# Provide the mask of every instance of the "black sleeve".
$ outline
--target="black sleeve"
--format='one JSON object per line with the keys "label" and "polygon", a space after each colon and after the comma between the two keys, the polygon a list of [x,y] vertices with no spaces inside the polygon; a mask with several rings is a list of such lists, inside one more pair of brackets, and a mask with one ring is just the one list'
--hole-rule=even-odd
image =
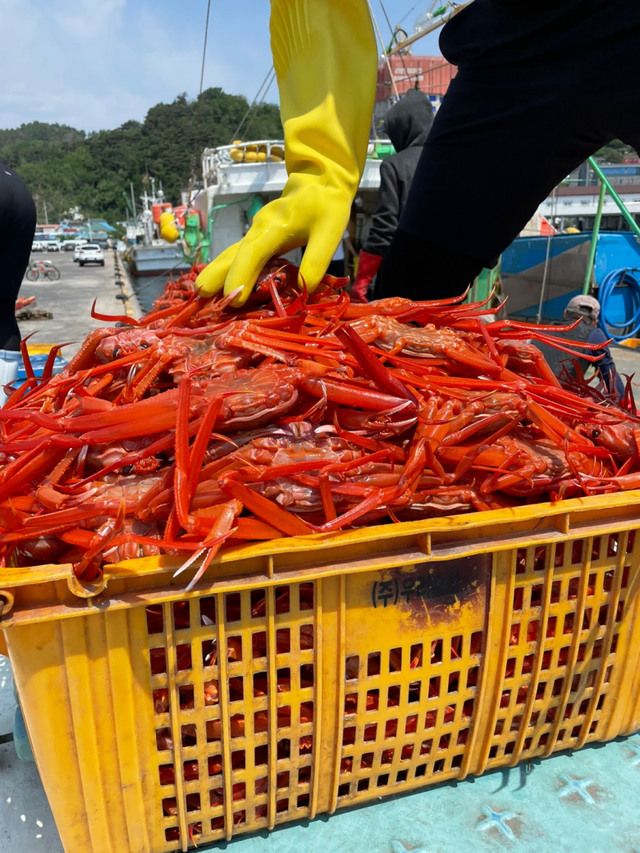
{"label": "black sleeve", "polygon": [[[624,395],[624,384],[621,378],[618,374],[609,347],[602,349],[592,350],[590,354],[595,356],[602,355],[598,362],[595,362],[595,366],[605,384],[610,388],[612,376],[615,375],[616,379],[616,389],[620,397]],[[596,346],[603,343],[608,339],[603,330],[598,327],[590,335],[586,343]]]}
{"label": "black sleeve", "polygon": [[368,253],[384,256],[397,229],[400,210],[400,198],[398,176],[393,164],[386,160],[381,163],[378,205],[364,248]]}
{"label": "black sleeve", "polygon": [[569,5],[568,0],[491,0],[491,4],[499,13],[514,17],[523,18],[543,12],[551,10],[555,11],[562,10],[562,7]]}

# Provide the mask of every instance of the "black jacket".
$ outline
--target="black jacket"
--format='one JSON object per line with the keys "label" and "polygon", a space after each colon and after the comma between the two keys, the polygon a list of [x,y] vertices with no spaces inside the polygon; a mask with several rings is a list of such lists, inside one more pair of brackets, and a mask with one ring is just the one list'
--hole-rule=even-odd
{"label": "black jacket", "polygon": [[526,63],[555,58],[571,59],[585,53],[590,54],[600,46],[620,42],[620,35],[637,36],[640,26],[640,2],[636,0],[476,0],[470,6],[464,9],[445,26],[440,37],[440,51],[449,62],[461,68]]}
{"label": "black jacket", "polygon": [[384,255],[397,228],[400,213],[407,199],[411,183],[425,142],[433,121],[433,109],[429,98],[423,93],[417,90],[411,90],[389,110],[385,120],[386,131],[397,153],[393,154],[381,163],[380,178],[379,203],[364,247],[367,252],[377,255]]}

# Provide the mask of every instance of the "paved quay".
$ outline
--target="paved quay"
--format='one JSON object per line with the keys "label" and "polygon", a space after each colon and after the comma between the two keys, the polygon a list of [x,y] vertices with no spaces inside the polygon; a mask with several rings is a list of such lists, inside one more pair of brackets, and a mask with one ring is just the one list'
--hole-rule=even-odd
{"label": "paved quay", "polygon": [[[129,313],[136,317],[140,315],[136,300],[133,296],[127,276],[122,274],[123,264],[119,262],[119,279],[124,282],[124,290],[116,284],[116,267],[112,250],[105,250],[105,266],[90,265],[82,267],[72,261],[72,253],[34,253],[32,260],[48,259],[61,271],[60,281],[52,282],[41,279],[35,282],[24,280],[19,295],[25,297],[36,296],[35,308],[53,313],[53,320],[30,320],[19,323],[23,338],[34,333],[28,342],[35,345],[70,343],[60,353],[67,361],[77,350],[88,333],[92,330],[109,324],[105,321],[90,318],[94,299],[98,313],[109,315]],[[124,293],[128,298],[124,301],[115,297]],[[33,304],[26,308],[34,308]]]}

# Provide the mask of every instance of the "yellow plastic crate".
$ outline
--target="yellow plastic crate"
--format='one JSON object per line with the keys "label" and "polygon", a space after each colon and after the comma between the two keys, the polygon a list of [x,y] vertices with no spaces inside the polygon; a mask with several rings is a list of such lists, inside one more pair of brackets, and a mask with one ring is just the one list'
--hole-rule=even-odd
{"label": "yellow plastic crate", "polygon": [[112,565],[100,585],[84,587],[73,579],[68,566],[2,570],[2,622],[25,717],[41,776],[67,853],[158,853],[222,839],[404,791],[633,732],[640,727],[640,534],[640,492],[417,522],[244,547],[224,556],[190,594],[171,573],[179,561],[166,557]]}

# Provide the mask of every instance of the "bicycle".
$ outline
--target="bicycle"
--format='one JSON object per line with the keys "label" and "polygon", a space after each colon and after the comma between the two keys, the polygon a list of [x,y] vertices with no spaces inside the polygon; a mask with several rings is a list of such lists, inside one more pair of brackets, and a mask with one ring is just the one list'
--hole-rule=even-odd
{"label": "bicycle", "polygon": [[32,262],[26,273],[26,279],[31,282],[39,281],[40,275],[45,279],[49,281],[56,281],[60,279],[60,271],[48,260],[38,260],[33,262]]}

